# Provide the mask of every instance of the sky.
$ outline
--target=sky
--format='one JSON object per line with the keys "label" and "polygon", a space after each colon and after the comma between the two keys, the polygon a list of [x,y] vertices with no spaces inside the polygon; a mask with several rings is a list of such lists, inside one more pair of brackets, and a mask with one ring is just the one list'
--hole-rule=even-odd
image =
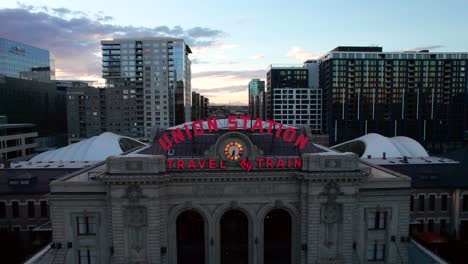
{"label": "sky", "polygon": [[253,78],[265,79],[270,64],[299,64],[308,59],[316,58],[340,45],[363,45],[382,46],[385,51],[401,51],[427,48],[433,51],[468,51],[468,35],[466,31],[468,24],[468,1],[447,0],[443,1],[397,0],[386,1],[382,0],[326,0],[291,0],[287,1],[267,0],[235,0],[230,1],[210,0],[187,1],[177,0],[166,1],[154,0],[134,1],[104,0],[53,0],[19,1],[0,0],[0,37],[22,42],[49,50],[54,54],[58,79],[94,80],[103,85],[101,74],[100,40],[117,37],[170,36],[184,38],[194,52],[190,56],[192,63],[192,89],[209,98],[211,104],[228,104],[247,105],[247,84]]}

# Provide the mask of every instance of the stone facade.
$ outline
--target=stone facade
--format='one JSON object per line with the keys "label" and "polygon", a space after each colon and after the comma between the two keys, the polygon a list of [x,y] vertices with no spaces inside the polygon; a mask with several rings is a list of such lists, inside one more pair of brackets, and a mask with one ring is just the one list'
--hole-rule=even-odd
{"label": "stone facade", "polygon": [[[289,229],[284,255],[290,256],[286,263],[407,263],[410,182],[407,177],[376,167],[361,163],[354,154],[328,152],[302,153],[302,168],[255,168],[249,172],[232,162],[226,162],[226,169],[194,169],[176,170],[168,169],[165,156],[134,154],[111,157],[104,163],[52,182],[50,200],[53,235],[53,247],[41,263],[55,255],[55,263],[184,263],[177,251],[182,248],[179,230],[197,228],[180,226],[182,215],[186,212],[193,212],[201,217],[203,224],[202,246],[203,263],[226,263],[226,237],[223,232],[228,212],[234,212],[245,217],[247,222],[245,229],[235,231],[248,234],[245,249],[246,258],[238,263],[271,263],[271,241],[272,229],[266,225],[272,211],[286,214],[290,224],[276,227],[279,233]],[[224,134],[216,145],[230,136]],[[219,159],[223,159],[221,152],[215,150]],[[207,157],[214,152],[207,150]]]}

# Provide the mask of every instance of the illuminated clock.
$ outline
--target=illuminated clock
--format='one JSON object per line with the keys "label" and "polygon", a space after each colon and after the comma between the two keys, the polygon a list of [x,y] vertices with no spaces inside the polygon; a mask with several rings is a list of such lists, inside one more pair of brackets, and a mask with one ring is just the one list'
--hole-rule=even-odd
{"label": "illuminated clock", "polygon": [[244,152],[244,146],[240,143],[236,141],[231,141],[227,143],[224,148],[224,154],[226,158],[230,160],[235,161],[241,158]]}

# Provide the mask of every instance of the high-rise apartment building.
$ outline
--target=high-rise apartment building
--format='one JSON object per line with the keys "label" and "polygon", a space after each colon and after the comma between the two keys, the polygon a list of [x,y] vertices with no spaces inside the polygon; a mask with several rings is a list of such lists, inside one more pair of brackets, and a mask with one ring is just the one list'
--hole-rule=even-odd
{"label": "high-rise apartment building", "polygon": [[206,97],[195,92],[192,92],[192,106],[191,115],[192,115],[191,119],[192,121],[197,120],[204,119],[209,116],[209,110],[208,112],[209,103],[209,99]]}
{"label": "high-rise apartment building", "polygon": [[266,104],[265,99],[266,95],[266,91],[262,91],[261,93],[260,91],[258,98],[257,96],[257,100],[253,103],[257,103],[258,105],[258,111],[259,116],[257,117],[263,118],[261,119],[265,120],[267,119],[266,114]]}
{"label": "high-rise apartment building", "polygon": [[84,139],[99,135],[105,132],[113,132],[117,134],[134,138],[143,139],[147,138],[145,132],[140,124],[144,122],[142,112],[137,109],[139,105],[137,95],[137,89],[132,86],[117,87],[99,88],[88,86],[76,86],[67,90],[67,113],[68,139],[69,143],[80,141]]}
{"label": "high-rise apartment building", "polygon": [[260,93],[262,93],[265,89],[265,81],[262,81],[258,79],[252,79],[249,83],[248,87],[249,105],[249,114],[250,116],[255,118],[260,117],[260,110],[259,99]]}
{"label": "high-rise apartment building", "polygon": [[0,38],[0,76],[3,75],[8,77],[25,79],[29,80],[48,81],[55,78],[55,70],[54,61],[52,55],[49,51],[14,41],[2,38]]}
{"label": "high-rise apartment building", "polygon": [[424,145],[430,150],[441,150],[452,147],[456,147],[462,143],[465,120],[465,99],[467,91],[467,69],[468,53],[433,53],[426,50],[418,52],[383,52],[381,47],[337,47],[320,59],[320,86],[323,92],[323,129],[328,132],[331,145],[349,140],[372,132],[391,137],[402,135],[415,139]]}
{"label": "high-rise apartment building", "polygon": [[304,125],[309,127],[314,134],[321,133],[321,91],[318,84],[318,61],[310,60],[301,65],[271,65],[267,73],[267,87],[264,100],[265,110],[265,118],[291,125],[300,126]]}
{"label": "high-rise apartment building", "polygon": [[156,38],[124,39],[105,40],[101,41],[103,54],[102,73],[108,87],[124,87],[128,90],[135,90],[135,102],[136,112],[140,116],[137,121],[137,127],[143,128],[145,137],[150,137],[154,126],[167,127],[176,125],[190,120],[191,116],[191,63],[187,55],[192,52],[183,39],[160,37]]}

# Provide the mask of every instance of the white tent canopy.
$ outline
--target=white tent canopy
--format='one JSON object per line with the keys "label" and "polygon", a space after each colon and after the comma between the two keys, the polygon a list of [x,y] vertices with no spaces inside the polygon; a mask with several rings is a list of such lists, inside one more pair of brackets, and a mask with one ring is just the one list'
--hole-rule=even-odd
{"label": "white tent canopy", "polygon": [[422,145],[415,140],[408,137],[399,136],[390,138],[374,133],[370,133],[355,139],[336,145],[330,148],[342,151],[349,151],[356,153],[362,157],[366,157],[370,156],[375,158],[383,156],[383,152],[389,158],[417,157],[429,157],[429,155]]}
{"label": "white tent canopy", "polygon": [[118,155],[124,152],[121,147],[120,142],[123,138],[133,141],[139,145],[146,145],[132,138],[122,136],[109,132],[105,132],[98,136],[93,137],[58,149],[45,152],[33,157],[30,161],[36,162],[37,161],[101,161],[112,155]]}

